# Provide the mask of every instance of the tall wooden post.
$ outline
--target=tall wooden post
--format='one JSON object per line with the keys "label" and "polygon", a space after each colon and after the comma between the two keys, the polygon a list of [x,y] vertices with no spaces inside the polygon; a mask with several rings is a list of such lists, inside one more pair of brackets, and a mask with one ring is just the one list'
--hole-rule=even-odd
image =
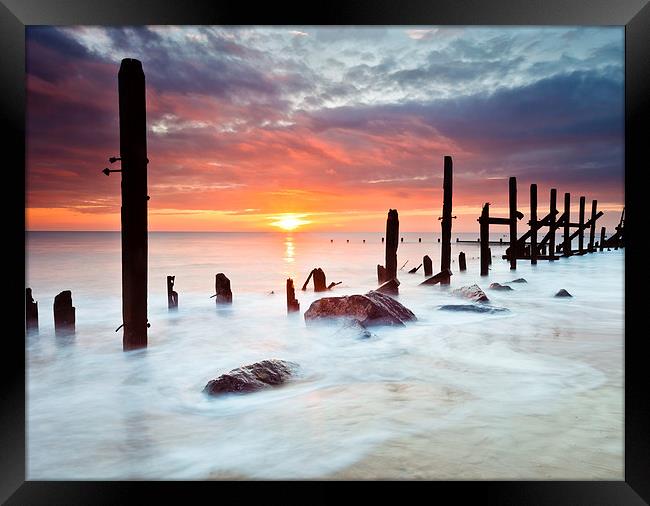
{"label": "tall wooden post", "polygon": [[[549,245],[550,259],[551,261],[555,260],[555,254],[556,222],[557,200],[557,190],[553,188],[550,192],[550,216],[549,227],[550,232],[549,239]],[[546,246],[544,246],[543,254],[546,255]]]}
{"label": "tall wooden post", "polygon": [[516,249],[517,233],[517,192],[516,177],[509,177],[509,209],[510,231],[510,269],[515,271],[516,267],[517,255]]}
{"label": "tall wooden post", "polygon": [[32,295],[32,288],[26,288],[26,304],[25,308],[26,318],[26,332],[38,332],[38,303],[34,299]]}
{"label": "tall wooden post", "polygon": [[480,276],[487,276],[489,272],[489,260],[490,262],[489,254],[489,203],[485,203],[482,210],[481,216],[478,220],[480,224]]}
{"label": "tall wooden post", "polygon": [[585,197],[581,196],[579,200],[579,227],[578,232],[579,230],[578,241],[578,249],[580,254],[584,254],[584,229],[585,207]]}
{"label": "tall wooden post", "polygon": [[[444,163],[443,192],[443,213],[441,221],[442,233],[441,260],[441,273],[450,270],[451,262],[451,241],[452,219],[452,198],[453,166],[451,156],[444,156]],[[450,278],[446,278],[440,284],[448,284]]]}
{"label": "tall wooden post", "polygon": [[385,266],[386,272],[386,280],[390,280],[397,277],[397,256],[399,229],[399,224],[398,213],[396,209],[390,209],[388,213],[386,228]]}
{"label": "tall wooden post", "polygon": [[563,256],[567,257],[572,255],[571,247],[570,230],[570,193],[565,193],[564,198],[564,227],[563,250]]}
{"label": "tall wooden post", "polygon": [[147,347],[147,276],[148,254],[147,221],[147,163],[145,78],[140,60],[126,58],[122,60],[118,76],[119,100],[120,148],[122,179],[121,235],[122,241],[122,302],[123,324],[123,350]]}
{"label": "tall wooden post", "polygon": [[597,200],[592,200],[591,219],[590,231],[589,236],[589,242],[588,249],[590,253],[594,251],[595,231],[596,218],[597,212]]}
{"label": "tall wooden post", "polygon": [[531,265],[537,264],[537,193],[537,184],[531,184],[530,189],[530,212],[531,240],[530,251]]}
{"label": "tall wooden post", "polygon": [[466,256],[464,252],[460,252],[459,255],[459,270],[462,271],[466,271]]}
{"label": "tall wooden post", "polygon": [[605,245],[606,227],[602,226],[604,227],[601,227],[600,237],[599,244],[599,251],[603,251]]}

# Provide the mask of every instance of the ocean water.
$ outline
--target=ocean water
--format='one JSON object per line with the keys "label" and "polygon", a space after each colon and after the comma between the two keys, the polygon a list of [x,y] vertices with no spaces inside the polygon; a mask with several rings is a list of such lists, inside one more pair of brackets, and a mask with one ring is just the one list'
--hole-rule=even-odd
{"label": "ocean water", "polygon": [[[531,265],[521,260],[515,272],[500,258],[506,246],[492,245],[493,262],[489,277],[479,277],[478,244],[452,243],[452,286],[418,286],[424,278],[422,267],[415,275],[406,272],[429,253],[437,273],[440,265],[439,234],[406,232],[398,250],[400,289],[398,299],[419,318],[403,328],[375,327],[371,339],[359,339],[332,325],[306,327],[302,314],[317,297],[364,293],[376,287],[376,264],[385,262],[380,233],[151,233],[149,243],[149,347],[144,351],[122,352],[121,311],[120,234],[29,232],[26,237],[26,281],[39,305],[40,332],[27,336],[27,477],[31,480],[207,479],[211,478],[302,479],[337,477],[447,479],[452,465],[464,479],[623,479],[623,444],[624,250],[610,251]],[[272,357],[300,363],[299,377],[282,387],[246,395],[209,398],[201,392],[208,381],[236,367]],[[440,305],[467,303],[450,291],[476,282],[487,292],[493,306],[508,308],[508,313],[480,314],[441,311]],[[71,289],[77,322],[74,337],[54,337],[52,306],[55,294]],[[323,267],[328,283],[343,281],[326,295],[300,289],[311,268]],[[214,276],[222,271],[232,280],[233,306],[217,307],[213,298]],[[286,315],[285,278],[293,277],[301,313]],[[175,275],[180,309],[167,311],[166,275]],[[505,282],[521,277],[529,281],[506,293],[487,289],[490,282]],[[467,253],[467,272],[456,270],[459,250]],[[552,297],[562,287],[574,295],[570,300]],[[454,238],[476,240],[478,234],[452,234]]]}

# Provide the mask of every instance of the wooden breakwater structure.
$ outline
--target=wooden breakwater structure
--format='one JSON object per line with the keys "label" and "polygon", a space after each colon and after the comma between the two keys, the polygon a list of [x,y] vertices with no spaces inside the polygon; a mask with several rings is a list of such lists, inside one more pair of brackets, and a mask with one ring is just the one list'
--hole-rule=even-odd
{"label": "wooden breakwater structure", "polygon": [[[511,270],[516,270],[517,260],[528,260],[534,265],[539,260],[555,261],[562,257],[592,253],[605,247],[622,247],[624,243],[624,210],[615,234],[610,239],[605,239],[606,229],[602,226],[600,242],[595,241],[597,220],[605,214],[597,209],[597,200],[592,200],[590,218],[585,220],[586,198],[582,195],[579,199],[578,221],[571,221],[571,193],[564,193],[563,214],[557,208],[557,188],[550,189],[549,212],[543,217],[538,217],[537,184],[530,184],[530,218],[527,223],[529,228],[523,235],[518,236],[517,223],[525,217],[517,207],[517,182],[515,177],[509,177],[509,213],[508,217],[490,217],[490,203],[485,203],[478,221],[480,225],[480,272],[482,276],[488,275],[491,259],[489,235],[489,225],[504,225],[509,227],[509,244],[501,258],[509,261]],[[563,231],[562,243],[555,245],[556,232]],[[577,249],[572,249],[572,243],[575,238],[579,239]],[[547,232],[539,239],[538,234],[545,228]],[[584,243],[588,232],[588,244]]]}

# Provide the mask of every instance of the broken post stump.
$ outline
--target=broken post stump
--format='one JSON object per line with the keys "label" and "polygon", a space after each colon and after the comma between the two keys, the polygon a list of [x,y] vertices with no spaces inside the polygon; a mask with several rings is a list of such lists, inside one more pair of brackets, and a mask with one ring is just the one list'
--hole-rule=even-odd
{"label": "broken post stump", "polygon": [[388,294],[397,295],[399,292],[398,288],[400,284],[399,280],[396,278],[392,278],[379,286],[376,291],[381,293]]}
{"label": "broken post stump", "polygon": [[417,267],[415,267],[409,270],[408,273],[416,273],[423,264],[422,263]]}
{"label": "broken post stump", "polygon": [[570,230],[570,193],[565,193],[564,204],[564,227],[563,250],[563,256],[567,257],[572,255],[571,247]]}
{"label": "broken post stump", "polygon": [[433,274],[432,269],[432,262],[431,258],[427,255],[426,254],[423,258],[424,273],[425,277],[431,276]]}
{"label": "broken post stump", "polygon": [[26,317],[26,332],[38,331],[38,304],[34,299],[32,295],[32,288],[26,288],[26,305],[25,309]]}
{"label": "broken post stump", "polygon": [[383,266],[378,264],[377,267],[378,284],[383,284],[386,280],[387,277],[386,270]]}
{"label": "broken post stump", "polygon": [[603,251],[605,244],[606,227],[602,226],[604,227],[601,227],[600,237],[599,246],[599,251]]}
{"label": "broken post stump", "polygon": [[530,255],[531,265],[537,264],[537,184],[530,184],[530,218],[531,234]]}
{"label": "broken post stump", "polygon": [[167,276],[167,289],[168,305],[168,309],[176,309],[178,306],[178,293],[173,290],[175,280],[175,276]]}
{"label": "broken post stump", "polygon": [[[550,209],[549,230],[548,249],[550,253],[550,260],[553,261],[555,260],[555,243],[556,225],[557,203],[557,189],[550,189]],[[542,249],[542,254],[546,256],[546,242]]]}
{"label": "broken post stump", "polygon": [[466,257],[464,252],[460,252],[459,255],[459,270],[462,271],[466,271]]}
{"label": "broken post stump", "polygon": [[295,312],[299,311],[300,307],[298,300],[295,297],[295,292],[292,278],[288,278],[286,282],[287,309],[287,313]]}
{"label": "broken post stump", "polygon": [[452,274],[451,270],[447,269],[447,270],[439,272],[439,273],[423,281],[420,285],[434,285],[439,283],[442,284],[449,284],[450,278]]}
{"label": "broken post stump", "polygon": [[232,304],[232,293],[231,289],[230,280],[222,273],[218,273],[215,277],[215,295],[212,297],[216,296],[216,304]]}
{"label": "broken post stump", "polygon": [[328,289],[326,285],[326,277],[324,271],[320,268],[314,268],[310,273],[307,279],[303,285],[302,290],[305,291],[310,280],[313,276],[314,288],[314,292],[320,292],[325,291]]}
{"label": "broken post stump", "polygon": [[578,248],[579,254],[584,254],[584,230],[585,208],[585,197],[581,196],[579,200],[579,219],[578,242]]}
{"label": "broken post stump", "polygon": [[67,335],[75,332],[75,307],[72,306],[72,300],[71,291],[67,290],[60,293],[55,297],[53,308],[54,315],[55,335]]}

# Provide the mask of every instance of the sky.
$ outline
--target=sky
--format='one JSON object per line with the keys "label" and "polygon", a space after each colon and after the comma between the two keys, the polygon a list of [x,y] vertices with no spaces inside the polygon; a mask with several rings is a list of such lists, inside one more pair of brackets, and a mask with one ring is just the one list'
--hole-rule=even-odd
{"label": "sky", "polygon": [[454,166],[453,226],[455,232],[475,232],[482,204],[490,201],[493,216],[507,216],[509,176],[517,176],[519,209],[528,217],[529,184],[538,184],[540,215],[547,211],[550,187],[558,189],[558,203],[571,191],[576,217],[579,195],[587,197],[587,214],[594,198],[605,215],[598,223],[610,228],[618,223],[624,200],[624,32],[622,27],[235,27],[201,26],[98,27],[92,26],[54,27],[27,26],[26,36],[27,107],[26,220],[28,230],[120,230],[120,176],[101,174],[109,156],[119,156],[117,74],[122,57],[141,59],[146,78],[149,212],[149,231],[266,231],[291,229],[310,231],[383,231],[388,208],[399,209],[401,231],[440,232],[443,156],[452,155]]}

